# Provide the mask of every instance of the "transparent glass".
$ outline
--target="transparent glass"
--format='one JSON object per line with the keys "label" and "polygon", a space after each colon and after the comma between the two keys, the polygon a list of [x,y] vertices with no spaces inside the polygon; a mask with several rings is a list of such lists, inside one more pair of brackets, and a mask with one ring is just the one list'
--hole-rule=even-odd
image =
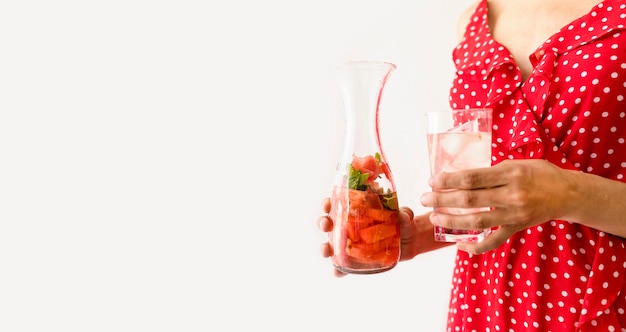
{"label": "transparent glass", "polygon": [[[491,166],[492,120],[492,110],[488,108],[481,109],[463,109],[426,113],[427,135],[431,175],[437,174],[441,172],[451,172],[466,169],[487,167]],[[460,241],[473,242],[479,242],[489,233],[491,229],[479,230],[462,230],[452,229],[435,226],[434,234],[435,240],[445,242],[456,242]],[[452,214],[465,214],[489,210],[489,207],[470,209],[451,207],[435,208],[435,211]]]}
{"label": "transparent glass", "polygon": [[393,63],[370,61],[352,61],[340,64],[336,69],[335,76],[343,104],[342,108],[346,119],[342,154],[338,163],[331,198],[331,210],[329,215],[334,223],[334,228],[329,237],[333,250],[332,261],[336,269],[346,273],[359,274],[369,274],[387,271],[396,265],[400,256],[399,210],[396,190],[391,171],[380,144],[379,121],[381,99],[387,80],[396,67]]}

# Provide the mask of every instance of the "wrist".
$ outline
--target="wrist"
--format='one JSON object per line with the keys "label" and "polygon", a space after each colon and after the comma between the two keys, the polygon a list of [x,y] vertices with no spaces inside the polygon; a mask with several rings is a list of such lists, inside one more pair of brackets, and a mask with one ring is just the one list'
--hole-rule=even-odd
{"label": "wrist", "polygon": [[594,191],[590,187],[588,176],[589,174],[576,170],[564,170],[565,174],[566,184],[563,189],[563,193],[562,197],[563,203],[563,209],[560,214],[562,214],[554,219],[559,219],[579,223],[584,219],[584,212],[589,201],[589,193]]}

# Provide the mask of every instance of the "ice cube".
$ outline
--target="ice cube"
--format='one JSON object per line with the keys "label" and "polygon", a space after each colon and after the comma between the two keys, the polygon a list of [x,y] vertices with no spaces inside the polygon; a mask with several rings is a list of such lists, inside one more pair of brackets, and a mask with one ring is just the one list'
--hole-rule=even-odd
{"label": "ice cube", "polygon": [[458,136],[465,136],[463,142],[464,144],[458,152],[458,153],[452,162],[452,167],[458,170],[461,169],[466,169],[484,167],[490,166],[491,162],[491,135],[488,133],[482,133],[476,132],[476,133],[460,135]]}
{"label": "ice cube", "polygon": [[479,125],[478,119],[474,119],[452,128],[447,131],[450,132],[474,132],[478,131]]}
{"label": "ice cube", "polygon": [[462,151],[464,147],[467,143],[466,135],[450,134],[446,134],[444,135],[440,135],[440,140],[439,145],[445,154],[452,156],[456,156]]}

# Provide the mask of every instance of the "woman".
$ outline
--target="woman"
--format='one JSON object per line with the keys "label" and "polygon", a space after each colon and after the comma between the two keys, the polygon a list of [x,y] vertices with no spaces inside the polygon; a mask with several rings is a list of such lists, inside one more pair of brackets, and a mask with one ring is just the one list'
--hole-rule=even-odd
{"label": "woman", "polygon": [[[493,144],[493,167],[440,174],[428,180],[434,191],[423,194],[420,201],[424,207],[452,206],[463,207],[493,206],[492,211],[459,216],[434,213],[414,217],[410,208],[403,208],[401,216],[402,261],[448,244],[433,242],[432,224],[467,229],[495,228],[486,239],[478,243],[459,243],[448,317],[448,331],[516,331],[520,330],[555,331],[626,331],[626,168],[626,1],[570,0],[478,0],[459,20],[459,44],[453,51],[456,74],[450,92],[451,108],[490,107],[494,109]],[[317,222],[325,233],[332,229],[332,220],[323,215]],[[332,248],[326,242],[321,249],[325,257],[332,255]],[[324,213],[329,212],[329,199],[322,203]]]}

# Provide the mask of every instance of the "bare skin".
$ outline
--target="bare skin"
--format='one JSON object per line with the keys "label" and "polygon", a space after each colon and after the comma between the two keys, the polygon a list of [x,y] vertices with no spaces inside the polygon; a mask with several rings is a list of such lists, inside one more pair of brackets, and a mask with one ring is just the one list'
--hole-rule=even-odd
{"label": "bare skin", "polygon": [[[517,231],[554,219],[561,219],[579,223],[615,235],[626,237],[626,207],[620,202],[626,193],[626,184],[586,173],[563,170],[543,160],[510,160],[490,168],[443,174],[431,179],[430,183],[434,192],[443,189],[462,189],[451,193],[432,192],[423,194],[421,202],[425,207],[450,206],[495,206],[493,211],[460,217],[448,215],[434,214],[430,217],[433,223],[453,228],[480,229],[490,227],[500,228],[481,243],[458,243],[459,249],[479,254],[497,247]],[[489,23],[492,36],[510,51],[519,67],[524,80],[529,76],[533,69],[529,59],[542,43],[563,27],[584,14],[602,1],[595,0],[571,1],[567,0],[489,0]],[[476,3],[464,12],[458,23],[458,32],[460,37],[477,4]]]}
{"label": "bare skin", "polygon": [[[595,0],[581,0],[577,1],[565,0],[489,0],[489,27],[493,38],[509,50],[521,70],[524,82],[533,70],[529,58],[546,40],[564,26],[587,13],[593,7],[603,1]],[[457,30],[459,38],[463,35],[464,30],[478,3],[475,3],[465,11],[458,21]]]}
{"label": "bare skin", "polygon": [[[626,206],[622,203],[626,193],[626,184],[586,173],[562,169],[544,160],[507,160],[489,168],[477,169],[439,174],[429,180],[434,192],[424,193],[421,198],[422,205],[429,207],[451,206],[466,207],[493,206],[493,211],[470,214],[461,216],[438,213],[431,213],[430,218],[431,222],[446,227],[464,229],[480,229],[498,227],[495,231],[479,243],[457,243],[459,249],[475,254],[480,254],[498,247],[517,231],[555,219],[565,220],[585,225],[617,236],[626,237]],[[457,189],[450,192],[439,192],[444,189]]]}
{"label": "bare skin", "polygon": [[[400,212],[401,254],[400,261],[410,260],[417,255],[423,253],[450,245],[450,243],[436,242],[433,237],[433,226],[429,220],[429,213],[421,215],[415,216],[412,210],[407,207],[401,207]],[[333,228],[333,220],[326,215],[318,218],[317,224],[320,230],[324,232],[330,232]],[[332,256],[333,252],[332,246],[327,242],[321,245],[321,253],[323,257],[327,258]],[[329,197],[322,200],[322,211],[326,214],[330,213],[331,203]],[[346,274],[334,269],[335,276],[341,277]]]}
{"label": "bare skin", "polygon": [[[626,237],[626,205],[622,203],[626,194],[626,184],[586,173],[562,169],[544,160],[506,160],[492,167],[440,174],[431,178],[428,182],[434,191],[422,194],[421,205],[431,208],[447,206],[466,207],[492,206],[492,211],[459,216],[439,213],[430,213],[414,217],[411,209],[404,207],[401,214],[402,260],[408,260],[416,255],[450,245],[433,241],[433,224],[460,229],[472,229],[497,228],[486,239],[478,243],[458,243],[457,248],[475,254],[480,254],[498,247],[517,231],[555,219],[559,219],[582,224],[617,236]],[[568,23],[585,14],[601,0],[489,0],[489,16],[490,30],[494,38],[507,48],[512,54],[521,71],[524,80],[531,74],[532,68],[529,58],[543,42]],[[477,3],[465,11],[458,22],[459,37],[461,37]],[[318,225],[323,232],[332,230],[332,220],[326,216],[318,218]],[[329,258],[333,249],[325,242],[322,246],[322,255]],[[322,210],[326,215],[330,209],[330,201],[326,198],[322,205]],[[441,192],[447,189],[455,190]]]}

